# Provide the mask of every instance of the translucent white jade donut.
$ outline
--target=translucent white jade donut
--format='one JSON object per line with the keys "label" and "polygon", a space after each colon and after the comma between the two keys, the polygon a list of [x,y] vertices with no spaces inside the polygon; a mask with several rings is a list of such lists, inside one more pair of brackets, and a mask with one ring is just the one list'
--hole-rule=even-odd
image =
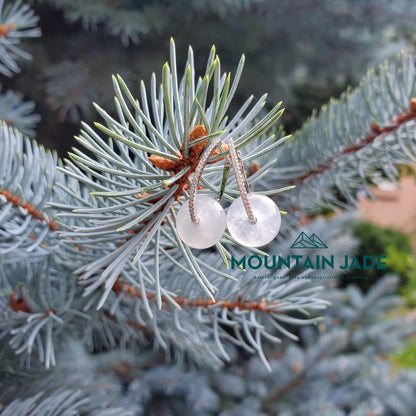
{"label": "translucent white jade donut", "polygon": [[250,247],[261,247],[271,242],[277,235],[280,229],[281,223],[281,217],[278,206],[268,197],[264,195],[249,193],[247,196],[256,220],[256,224],[251,224],[249,220],[241,197],[238,197],[231,205],[228,210],[227,217],[227,224],[228,230],[233,238],[242,245]]}
{"label": "translucent white jade donut", "polygon": [[199,249],[207,248],[216,244],[223,235],[226,227],[226,214],[223,208],[214,198],[203,195],[197,195],[195,199],[195,214],[199,221],[197,224],[191,221],[189,210],[189,200],[184,202],[177,213],[176,220],[176,227],[179,235],[182,241],[191,247]]}

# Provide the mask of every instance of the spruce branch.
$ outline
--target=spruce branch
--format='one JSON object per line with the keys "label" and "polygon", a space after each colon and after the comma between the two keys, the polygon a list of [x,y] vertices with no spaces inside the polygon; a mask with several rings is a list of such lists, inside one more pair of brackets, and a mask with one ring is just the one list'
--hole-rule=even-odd
{"label": "spruce branch", "polygon": [[46,257],[39,259],[33,259],[29,262],[18,264],[5,264],[0,267],[0,286],[2,294],[0,301],[0,307],[2,318],[0,325],[0,338],[5,339],[16,354],[21,355],[22,361],[29,367],[32,353],[47,368],[56,364],[55,346],[59,341],[65,330],[74,332],[76,328],[75,323],[81,317],[85,320],[86,316],[79,313],[82,305],[76,293],[78,289],[70,271]]}
{"label": "spruce branch", "polygon": [[[265,396],[264,407],[269,412],[303,396],[310,406],[319,406],[311,399],[306,399],[311,394],[309,387],[323,379],[333,386],[331,391],[336,405],[342,408],[359,408],[366,399],[365,395],[360,397],[361,391],[357,388],[364,382],[365,389],[371,389],[372,383],[367,377],[377,377],[371,372],[362,371],[366,367],[375,368],[377,359],[379,362],[385,355],[394,351],[401,342],[414,336],[416,325],[415,319],[411,313],[395,319],[379,319],[382,315],[401,304],[400,299],[394,292],[399,280],[392,276],[385,276],[373,286],[369,293],[365,294],[352,284],[344,292],[333,290],[325,295],[332,300],[333,306],[329,308],[323,321],[320,335],[309,336],[301,336],[305,344],[303,351],[296,347],[296,353],[288,347],[283,357],[279,357],[281,364],[274,371],[282,370],[284,366],[290,366],[292,371]],[[335,393],[338,388],[342,389],[346,383],[357,386],[355,390],[356,401],[350,400],[346,403]],[[392,403],[382,394],[378,395],[373,392],[373,396],[380,396],[383,409],[391,409]],[[384,391],[392,389],[386,386],[377,386]],[[403,377],[405,374],[395,374],[395,377]],[[273,363],[273,356],[268,359]]]}
{"label": "spruce branch", "polygon": [[[46,66],[41,73],[46,83],[46,101],[49,107],[56,112],[60,120],[70,120],[74,123],[79,123],[80,119],[91,120],[95,115],[91,102],[95,101],[104,106],[112,106],[114,91],[108,80],[112,73],[118,72],[128,79],[132,78],[131,69],[125,62],[125,57],[120,49],[105,48],[95,45],[82,51],[69,49],[68,54],[75,55],[76,59],[65,59],[59,62]],[[74,41],[75,45],[82,42],[82,38]]]}
{"label": "spruce branch", "polygon": [[99,0],[90,0],[86,3],[81,0],[49,0],[49,2],[62,9],[63,9],[66,20],[71,23],[80,22],[85,30],[91,30],[96,31],[100,28],[104,27],[105,31],[115,36],[120,36],[123,46],[127,46],[131,43],[138,44],[140,36],[149,32],[149,23],[157,26],[157,22],[151,22],[152,16],[147,17],[145,12],[124,1],[113,5],[111,7]]}
{"label": "spruce branch", "polygon": [[0,416],[6,416],[22,415],[29,416],[46,416],[57,415],[68,416],[73,415],[86,405],[89,401],[88,398],[82,397],[81,391],[75,390],[65,390],[61,391],[55,391],[53,396],[48,397],[44,392],[40,392],[33,396],[25,399],[18,399],[14,400],[6,406],[0,405]]}
{"label": "spruce branch", "polygon": [[[119,349],[109,352],[87,355],[79,343],[70,343],[60,354],[58,367],[46,373],[42,368],[33,373],[24,393],[13,381],[19,380],[15,365],[0,369],[11,381],[0,393],[0,400],[7,406],[15,399],[25,400],[41,391],[49,398],[69,384],[78,388],[89,401],[79,409],[89,415],[93,408],[101,415],[100,410],[118,408],[120,413],[130,410],[135,414],[146,414],[162,407],[168,409],[178,406],[186,415],[205,410],[208,414],[217,414],[219,402],[225,401],[223,413],[231,415],[246,414],[252,416],[278,413],[287,416],[297,412],[301,414],[339,414],[366,415],[375,410],[382,414],[413,414],[415,407],[412,391],[416,378],[416,372],[411,369],[402,370],[393,368],[386,355],[396,349],[396,345],[415,329],[415,317],[407,316],[392,318],[389,312],[399,299],[393,293],[397,279],[387,278],[379,281],[373,293],[367,296],[358,289],[329,290],[327,295],[334,303],[325,313],[325,318],[318,327],[305,326],[299,333],[303,345],[285,341],[279,346],[265,350],[272,369],[269,373],[257,357],[237,361],[235,349],[226,349],[234,359],[226,368],[197,373],[178,360],[170,367],[159,353],[140,350],[140,354]],[[369,301],[371,305],[360,329],[356,327],[354,332],[355,346],[349,345],[345,325],[355,320],[357,315],[356,307],[363,308]],[[267,400],[271,393],[278,390],[282,392],[278,400]],[[185,332],[174,341],[185,343],[189,338]]]}
{"label": "spruce branch", "polygon": [[[65,242],[82,246],[85,254],[94,244],[94,250],[102,251],[100,258],[96,257],[76,271],[84,280],[97,276],[106,289],[97,306],[102,307],[114,284],[127,268],[135,270],[141,277],[144,265],[151,279],[157,287],[157,297],[161,306],[161,280],[157,270],[162,261],[170,263],[172,258],[183,257],[192,275],[199,283],[209,298],[214,301],[214,295],[217,289],[202,270],[198,260],[190,249],[180,241],[174,225],[175,212],[186,196],[189,180],[197,165],[203,149],[213,137],[231,135],[236,138],[236,147],[240,149],[255,141],[274,125],[281,115],[280,102],[260,120],[254,120],[265,104],[265,95],[248,111],[248,107],[229,122],[226,113],[237,87],[244,63],[244,56],[240,61],[236,75],[232,81],[230,75],[221,74],[220,62],[213,47],[209,56],[205,74],[195,82],[193,54],[190,48],[183,78],[179,81],[177,75],[175,45],[172,39],[170,65],[165,63],[162,73],[162,83],[158,92],[156,86],[156,77],[152,77],[149,97],[142,81],[140,99],[134,98],[121,76],[113,76],[117,119],[96,104],[96,108],[106,124],[95,123],[96,127],[108,137],[107,142],[86,124],[77,140],[94,154],[94,159],[76,148],[70,155],[72,161],[67,161],[64,173],[94,188],[93,196],[96,205],[79,206],[71,212],[57,214],[61,218],[69,217],[79,222],[73,226],[73,232],[62,233]],[[222,168],[219,163],[228,153],[224,146],[222,152],[212,155],[201,184],[205,188],[218,193]],[[149,290],[148,282],[135,278],[135,284],[140,291]],[[235,199],[235,189],[227,187],[223,197],[231,201]],[[271,147],[284,143],[270,136],[269,143]],[[208,103],[210,83],[212,87],[212,97]],[[90,288],[98,288],[95,282]],[[149,268],[148,263],[157,262]],[[227,236],[225,242],[232,243]]]}
{"label": "spruce branch", "polygon": [[[141,89],[141,107],[120,78],[114,78],[119,122],[98,107],[108,126],[101,126],[113,139],[104,140],[86,123],[78,139],[95,157],[74,149],[64,169],[57,158],[4,125],[1,138],[5,151],[2,161],[4,210],[9,216],[4,224],[3,261],[11,265],[24,258],[28,250],[36,250],[37,255],[50,259],[52,266],[44,274],[51,284],[58,272],[67,278],[74,272],[80,279],[72,298],[84,292],[79,303],[62,299],[66,307],[45,302],[42,308],[29,296],[40,288],[39,283],[15,281],[16,273],[5,270],[6,280],[11,282],[2,303],[8,311],[2,334],[11,338],[14,348],[28,360],[33,353],[49,348],[45,356],[39,353],[47,366],[54,365],[53,345],[60,340],[54,322],[72,323],[72,315],[83,317],[87,310],[94,317],[82,326],[90,349],[106,345],[112,349],[119,343],[130,345],[144,340],[142,336],[152,333],[150,341],[168,351],[173,347],[176,355],[189,354],[202,364],[220,366],[223,359],[229,359],[226,346],[229,340],[251,352],[258,352],[267,366],[263,352],[262,339],[281,342],[273,333],[276,329],[284,335],[294,337],[284,326],[288,324],[305,324],[316,320],[313,313],[326,307],[327,303],[316,297],[318,288],[307,289],[295,282],[278,282],[260,286],[250,273],[241,279],[238,291],[234,286],[237,278],[222,266],[232,256],[225,246],[235,250],[239,247],[226,236],[218,248],[220,254],[197,256],[178,238],[174,224],[177,206],[187,197],[188,182],[204,149],[213,137],[226,134],[224,130],[239,131],[241,140],[236,142],[254,170],[247,179],[254,189],[272,168],[270,161],[259,167],[253,163],[254,157],[261,162],[269,152],[286,142],[281,129],[272,129],[270,135],[263,134],[281,114],[278,104],[265,118],[256,121],[255,117],[264,105],[264,99],[248,112],[240,111],[227,127],[225,112],[231,101],[230,93],[234,94],[244,59],[240,62],[236,78],[220,76],[219,61],[213,48],[207,64],[207,75],[195,85],[192,80],[193,64],[188,62],[184,81],[178,83],[170,74],[167,88],[161,86],[158,96],[150,95],[154,115],[150,116],[144,84]],[[209,161],[201,182],[201,192],[218,192],[222,184],[222,161],[227,154],[228,148],[224,145]],[[225,199],[231,202],[238,196],[235,178],[221,190]],[[209,73],[219,91],[208,103]],[[22,213],[24,224],[15,230],[16,212]],[[268,190],[267,194],[280,193],[287,188]],[[300,311],[304,318],[292,318],[291,313]],[[187,111],[181,102],[185,96],[189,100]],[[170,132],[173,127],[177,132],[176,142]],[[196,332],[194,326],[196,318],[201,324]],[[185,341],[180,339],[184,332],[189,335]],[[163,90],[172,98],[164,100]],[[133,116],[130,107],[134,104],[136,112]],[[173,44],[171,61],[175,62]],[[71,318],[65,318],[69,307]],[[193,60],[191,49],[187,57]]]}
{"label": "spruce branch", "polygon": [[109,5],[99,0],[91,0],[87,2],[80,0],[46,0],[53,5],[62,10],[65,18],[70,23],[80,22],[84,29],[101,32],[103,31],[120,38],[122,44],[126,47],[132,44],[138,45],[143,38],[149,38],[149,36],[164,37],[168,34],[176,31],[191,21],[199,21],[206,16],[217,15],[224,20],[227,16],[249,9],[253,5],[259,2],[259,0],[231,0],[192,1],[186,0],[173,3],[159,2],[149,4],[145,3],[139,4],[133,0],[125,0]]}
{"label": "spruce branch", "polygon": [[[232,342],[250,352],[262,354],[262,345],[260,338],[277,342],[281,342],[279,337],[274,334],[277,329],[284,337],[297,338],[285,326],[290,325],[300,325],[319,321],[315,314],[328,307],[328,303],[318,298],[319,286],[308,287],[308,280],[296,281],[286,281],[278,280],[261,282],[253,278],[252,272],[239,278],[239,286],[235,288],[235,282],[228,279],[217,279],[218,294],[216,302],[207,298],[199,284],[188,277],[180,265],[173,268],[168,264],[160,264],[161,283],[165,286],[169,282],[170,291],[163,290],[161,299],[162,309],[158,307],[157,296],[154,290],[137,290],[130,284],[118,279],[102,309],[107,317],[122,326],[124,336],[128,338],[132,328],[151,336],[156,346],[161,347],[167,352],[174,350],[176,359],[185,353],[201,365],[221,366],[224,359],[229,361],[229,356],[226,351],[227,343]],[[102,295],[91,287],[102,287],[102,282],[97,278],[86,279],[85,284],[91,286],[87,291],[89,299],[87,305],[93,305]],[[220,268],[222,260],[212,253],[205,256],[199,256],[201,267],[216,270]],[[134,283],[135,272],[134,268],[123,276],[128,281]],[[143,265],[144,277],[149,280],[153,277]],[[182,292],[186,297],[174,295]],[[195,318],[199,324],[195,329]],[[263,357],[266,367],[268,361]]]}
{"label": "spruce branch", "polygon": [[40,119],[39,115],[32,113],[35,106],[35,102],[22,102],[22,95],[11,91],[9,91],[0,94],[0,120],[2,120],[9,126],[17,128],[21,133],[30,137],[33,137],[35,132],[34,128]]}
{"label": "spruce branch", "polygon": [[[416,371],[394,371],[385,357],[405,340],[416,335],[415,315],[384,320],[384,311],[399,304],[393,293],[398,280],[386,277],[365,295],[353,287],[322,296],[322,287],[308,281],[315,270],[298,270],[293,261],[286,269],[228,270],[230,257],[249,253],[226,234],[213,250],[195,252],[181,242],[175,228],[176,211],[188,196],[189,181],[207,144],[215,137],[233,137],[242,153],[251,190],[275,197],[282,207],[304,212],[326,206],[352,206],[357,190],[385,177],[396,180],[396,164],[415,161],[415,123],[414,64],[404,55],[367,78],[355,93],[350,92],[338,103],[332,103],[295,135],[294,145],[276,123],[281,113],[280,104],[265,112],[266,96],[254,103],[251,96],[233,116],[228,110],[243,69],[243,57],[234,78],[222,73],[219,58],[211,51],[204,75],[196,78],[191,48],[182,78],[178,74],[173,40],[169,61],[163,68],[160,88],[152,75],[149,93],[142,81],[137,99],[120,76],[114,76],[115,114],[95,106],[104,121],[96,124],[99,133],[85,123],[77,140],[86,150],[74,149],[65,163],[2,122],[0,132],[0,340],[0,415],[45,415],[126,416],[173,411],[183,414],[216,413],[224,396],[227,408],[221,415],[307,414],[365,416],[372,414],[411,415],[416,411],[413,388],[416,384]],[[239,195],[234,178],[223,181],[228,148],[224,145],[210,159],[200,183],[200,194],[221,194],[226,205]],[[312,224],[332,250],[344,253],[347,245],[338,230],[345,229],[336,219],[330,227]],[[36,361],[48,369],[56,364],[70,334],[80,338],[93,354],[88,358],[73,344],[69,363],[47,373]],[[183,368],[190,357],[196,364],[218,368],[227,360],[231,365],[221,372],[209,371],[203,376]],[[287,253],[295,235],[270,243],[268,253]],[[175,359],[175,367],[162,366],[160,358],[143,350],[153,344],[154,349],[164,349],[166,360]],[[237,350],[257,354],[253,360],[237,360]],[[30,376],[18,368],[17,361],[33,365]],[[11,27],[0,27],[0,39],[11,33]],[[268,340],[279,345],[272,354],[268,353]],[[225,7],[251,3],[229,0]],[[271,280],[276,273],[287,275],[287,279]],[[294,214],[287,221],[299,225]],[[250,252],[263,256],[267,253],[254,249]],[[124,18],[133,25],[133,14]],[[314,249],[302,252],[313,257]],[[255,280],[260,273],[265,279]]]}
{"label": "spruce branch", "polygon": [[363,189],[370,195],[369,185],[376,184],[385,179],[396,183],[399,172],[396,165],[414,163],[416,159],[415,132],[415,84],[416,74],[413,59],[407,53],[402,53],[392,60],[381,65],[375,70],[371,70],[355,90],[348,90],[337,100],[332,100],[306,122],[300,131],[296,132],[288,145],[284,147],[280,160],[281,168],[290,167],[295,168],[290,182],[297,185],[297,189],[287,196],[295,210],[312,213],[324,207],[332,209],[338,206],[347,208],[356,206],[357,192]]}
{"label": "spruce branch", "polygon": [[52,198],[52,190],[56,173],[57,155],[29,140],[23,137],[19,131],[7,126],[5,122],[0,122],[0,141],[2,151],[0,155],[0,259],[8,258],[12,261],[24,256],[28,252],[35,256],[48,254],[53,246],[54,231],[58,226],[50,214],[43,211],[46,202]]}
{"label": "spruce branch", "polygon": [[[274,126],[281,114],[280,103],[267,112],[263,112],[266,96],[253,104],[251,97],[233,117],[226,114],[242,72],[244,57],[240,62],[233,80],[229,74],[221,74],[220,61],[212,48],[204,75],[196,79],[191,48],[182,79],[178,80],[174,44],[172,40],[170,63],[163,66],[161,87],[156,88],[156,77],[152,75],[149,95],[144,84],[140,83],[140,99],[134,98],[121,76],[113,77],[117,117],[96,106],[104,121],[95,125],[104,134],[104,138],[84,122],[78,140],[90,153],[74,148],[64,166],[56,158],[3,124],[1,139],[5,150],[0,161],[2,214],[6,220],[2,229],[3,260],[6,265],[21,260],[29,249],[52,260],[53,268],[46,274],[52,283],[57,273],[74,273],[80,280],[74,293],[83,295],[79,303],[61,299],[66,306],[46,302],[43,309],[28,295],[31,282],[13,282],[2,301],[10,315],[3,328],[3,336],[11,336],[16,349],[29,358],[35,338],[38,350],[43,351],[48,345],[47,366],[54,363],[52,344],[59,338],[54,322],[66,316],[89,313],[93,318],[84,326],[86,341],[90,348],[148,342],[180,356],[188,354],[201,364],[219,366],[231,357],[226,347],[230,342],[252,353],[257,353],[266,367],[270,369],[263,347],[264,341],[282,342],[281,335],[298,340],[288,326],[318,322],[316,314],[328,306],[328,302],[317,297],[319,287],[308,284],[306,278],[312,271],[304,270],[299,281],[257,281],[253,272],[229,271],[224,266],[233,255],[246,252],[226,234],[214,251],[195,253],[180,240],[175,225],[176,210],[188,196],[189,181],[205,148],[213,137],[233,137],[248,171],[248,181],[253,191],[272,195],[289,205],[280,193],[292,189],[288,184],[299,167],[286,167],[287,153],[293,146],[279,127]],[[235,179],[230,178],[224,186],[222,161],[229,153],[224,145],[217,153],[212,155],[201,179],[201,193],[222,193],[225,201],[232,202],[238,195]],[[413,109],[393,119],[405,126],[413,121]],[[277,254],[283,247],[275,242],[269,248]],[[277,270],[257,270],[257,274],[271,275]],[[355,145],[358,153],[365,148],[358,141]],[[51,316],[47,311],[60,309],[60,314]],[[294,273],[295,264],[291,265],[285,273]],[[396,132],[393,125],[382,134]],[[21,336],[26,331],[34,338]],[[260,250],[252,250],[255,254],[264,255]]]}
{"label": "spruce branch", "polygon": [[38,19],[28,5],[22,3],[20,0],[10,3],[6,0],[0,0],[0,73],[10,77],[15,73],[21,72],[17,62],[21,58],[31,60],[31,55],[17,46],[23,38],[28,38],[39,37],[41,33],[39,28],[36,26]]}

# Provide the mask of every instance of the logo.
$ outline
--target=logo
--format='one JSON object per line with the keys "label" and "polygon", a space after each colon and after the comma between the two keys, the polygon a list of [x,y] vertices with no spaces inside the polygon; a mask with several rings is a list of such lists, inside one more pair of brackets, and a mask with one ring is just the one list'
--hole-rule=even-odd
{"label": "logo", "polygon": [[301,232],[293,243],[290,247],[290,248],[295,249],[303,249],[316,248],[325,249],[329,247],[314,233],[310,236],[303,232]]}
{"label": "logo", "polygon": [[379,255],[375,256],[366,254],[359,256],[340,253],[336,256],[328,251],[321,253],[321,250],[329,248],[314,232],[309,236],[302,230],[290,247],[292,249],[313,249],[312,253],[308,252],[304,253],[290,253],[268,254],[261,255],[255,254],[238,258],[231,256],[231,269],[238,268],[245,270],[248,268],[254,270],[264,268],[270,270],[279,271],[302,270],[309,269],[323,271],[338,271],[339,274],[351,271],[364,270],[375,268],[378,270],[387,270],[386,255]]}

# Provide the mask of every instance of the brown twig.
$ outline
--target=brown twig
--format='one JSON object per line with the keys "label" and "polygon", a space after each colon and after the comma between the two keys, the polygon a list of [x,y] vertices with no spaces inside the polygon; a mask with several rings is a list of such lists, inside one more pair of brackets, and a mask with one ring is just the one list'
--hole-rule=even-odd
{"label": "brown twig", "polygon": [[319,174],[329,169],[337,158],[341,156],[357,152],[372,142],[378,137],[383,134],[392,132],[398,129],[403,124],[408,121],[416,119],[416,98],[411,98],[409,105],[408,111],[400,114],[398,116],[385,126],[380,126],[375,123],[370,123],[370,128],[371,132],[357,143],[357,144],[349,146],[329,158],[324,162],[319,164],[312,168],[302,175],[296,178],[292,181],[293,183],[300,182],[316,174]]}
{"label": "brown twig", "polygon": [[26,209],[29,215],[36,219],[40,221],[44,221],[52,232],[58,229],[58,224],[50,219],[50,217],[46,215],[39,210],[34,206],[30,204],[26,201],[22,201],[17,195],[13,195],[10,191],[0,189],[0,195],[2,195],[6,198],[7,202],[11,203],[16,208],[21,208]]}
{"label": "brown twig", "polygon": [[[241,310],[255,310],[260,312],[271,313],[276,312],[272,307],[278,305],[274,302],[267,302],[264,298],[259,302],[251,302],[248,300],[239,299],[235,301],[219,300],[214,301],[210,299],[192,299],[176,297],[174,300],[178,305],[188,307],[202,307],[206,308],[215,305],[219,305],[220,308],[232,310],[238,308]],[[122,282],[121,278],[118,278],[115,283],[112,289],[116,293],[124,293],[138,298],[142,298],[142,291]],[[156,301],[156,295],[154,294],[146,293],[146,298],[151,301]],[[162,297],[162,303],[166,309],[170,304],[166,298]]]}

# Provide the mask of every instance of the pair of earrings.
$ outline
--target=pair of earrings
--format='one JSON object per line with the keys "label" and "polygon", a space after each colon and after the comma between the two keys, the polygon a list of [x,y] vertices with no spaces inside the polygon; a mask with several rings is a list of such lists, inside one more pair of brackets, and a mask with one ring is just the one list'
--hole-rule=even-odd
{"label": "pair of earrings", "polygon": [[226,228],[234,239],[241,245],[251,247],[261,247],[272,241],[279,232],[281,224],[281,215],[278,207],[270,198],[264,195],[250,193],[240,153],[235,150],[234,143],[231,138],[226,139],[229,151],[229,158],[226,163],[231,163],[236,179],[240,194],[240,196],[229,206],[227,214],[217,199],[204,195],[196,196],[198,186],[203,170],[211,155],[221,142],[218,137],[208,147],[202,155],[191,182],[190,197],[178,210],[176,218],[176,226],[178,234],[182,241],[191,247],[201,249],[213,246],[220,240]]}

